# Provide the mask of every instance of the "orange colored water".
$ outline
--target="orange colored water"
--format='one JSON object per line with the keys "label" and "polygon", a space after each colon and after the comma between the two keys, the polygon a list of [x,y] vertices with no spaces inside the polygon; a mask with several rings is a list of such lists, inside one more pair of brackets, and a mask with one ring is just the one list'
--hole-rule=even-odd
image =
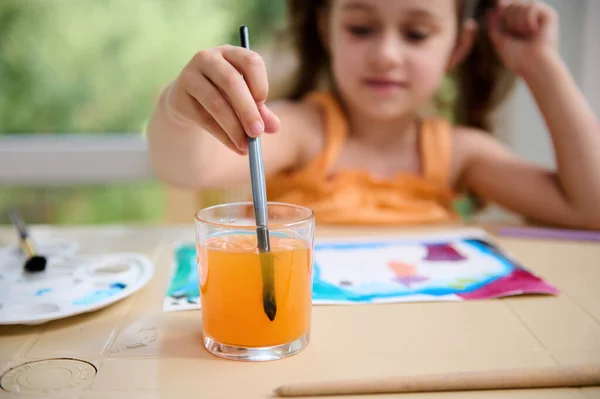
{"label": "orange colored water", "polygon": [[306,334],[310,330],[311,310],[312,261],[310,251],[305,240],[270,236],[271,251],[267,256],[273,257],[275,295],[277,307],[276,318],[271,322],[264,312],[262,298],[262,279],[260,255],[257,250],[256,236],[251,234],[240,234],[208,238],[205,248],[199,248],[198,253],[201,299],[202,319],[204,334],[218,342],[224,344],[246,347],[263,347],[289,343]]}

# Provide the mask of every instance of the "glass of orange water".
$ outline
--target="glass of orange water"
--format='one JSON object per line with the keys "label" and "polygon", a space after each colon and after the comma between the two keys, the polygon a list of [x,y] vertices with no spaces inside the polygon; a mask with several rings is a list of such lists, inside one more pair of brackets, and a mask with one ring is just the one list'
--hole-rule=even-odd
{"label": "glass of orange water", "polygon": [[[201,303],[203,338],[206,349],[214,355],[228,359],[258,361],[279,359],[298,353],[306,347],[309,341],[311,321],[314,238],[314,214],[309,208],[283,203],[268,203],[268,223],[270,243],[270,252],[261,254],[258,250],[253,202],[240,202],[214,206],[198,211],[195,217],[197,250]],[[268,291],[270,317],[265,306],[264,289]]]}

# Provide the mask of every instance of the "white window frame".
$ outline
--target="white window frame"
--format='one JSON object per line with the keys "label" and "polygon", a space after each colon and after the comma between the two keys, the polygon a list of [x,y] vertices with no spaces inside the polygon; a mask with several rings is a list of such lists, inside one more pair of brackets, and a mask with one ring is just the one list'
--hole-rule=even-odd
{"label": "white window frame", "polygon": [[600,0],[586,0],[586,18],[584,23],[583,36],[583,47],[582,78],[581,82],[583,91],[586,97],[595,111],[600,114],[600,25],[598,21],[600,21]]}
{"label": "white window frame", "polygon": [[138,133],[96,133],[94,134],[30,134],[0,135],[0,185],[43,186],[122,183],[126,182],[150,180],[154,178],[148,157],[145,137]]}

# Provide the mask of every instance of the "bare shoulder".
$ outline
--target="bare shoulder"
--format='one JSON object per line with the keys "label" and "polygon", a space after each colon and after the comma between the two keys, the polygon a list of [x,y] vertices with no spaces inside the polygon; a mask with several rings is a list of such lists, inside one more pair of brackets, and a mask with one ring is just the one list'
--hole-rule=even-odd
{"label": "bare shoulder", "polygon": [[494,137],[492,133],[482,130],[465,126],[454,126],[454,131],[453,150],[456,156],[463,157],[473,156],[479,154],[484,155],[492,153],[504,153],[508,151],[506,146],[501,141]]}
{"label": "bare shoulder", "polygon": [[300,154],[300,160],[303,162],[320,152],[323,146],[324,140],[324,125],[319,107],[314,104],[307,101],[300,101],[278,100],[268,104],[269,108],[280,118],[281,124],[280,132],[275,135],[281,134],[282,139],[294,141],[299,146]]}
{"label": "bare shoulder", "polygon": [[511,155],[507,147],[489,132],[466,126],[453,126],[452,166],[452,171],[451,176],[453,184],[460,184],[465,171],[470,164],[478,159],[487,158],[506,157]]}

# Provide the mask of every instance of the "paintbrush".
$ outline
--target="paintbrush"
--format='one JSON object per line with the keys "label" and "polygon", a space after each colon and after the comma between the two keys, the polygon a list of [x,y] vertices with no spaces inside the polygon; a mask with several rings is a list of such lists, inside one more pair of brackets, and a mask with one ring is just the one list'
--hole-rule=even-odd
{"label": "paintbrush", "polygon": [[[253,201],[257,232],[257,240],[260,257],[262,280],[263,288],[262,292],[264,312],[272,322],[275,318],[277,309],[276,302],[274,282],[274,264],[272,254],[270,254],[270,244],[268,228],[268,218],[266,192],[266,187],[260,140],[260,137],[248,137],[249,158]],[[239,34],[240,38],[240,45],[249,50],[249,36],[248,29],[245,25],[241,25]]]}
{"label": "paintbrush", "polygon": [[9,212],[9,216],[19,235],[21,247],[27,258],[24,267],[27,272],[39,272],[45,270],[47,262],[47,259],[43,256],[38,255],[34,245],[30,237],[26,226],[18,211],[12,208]]}

